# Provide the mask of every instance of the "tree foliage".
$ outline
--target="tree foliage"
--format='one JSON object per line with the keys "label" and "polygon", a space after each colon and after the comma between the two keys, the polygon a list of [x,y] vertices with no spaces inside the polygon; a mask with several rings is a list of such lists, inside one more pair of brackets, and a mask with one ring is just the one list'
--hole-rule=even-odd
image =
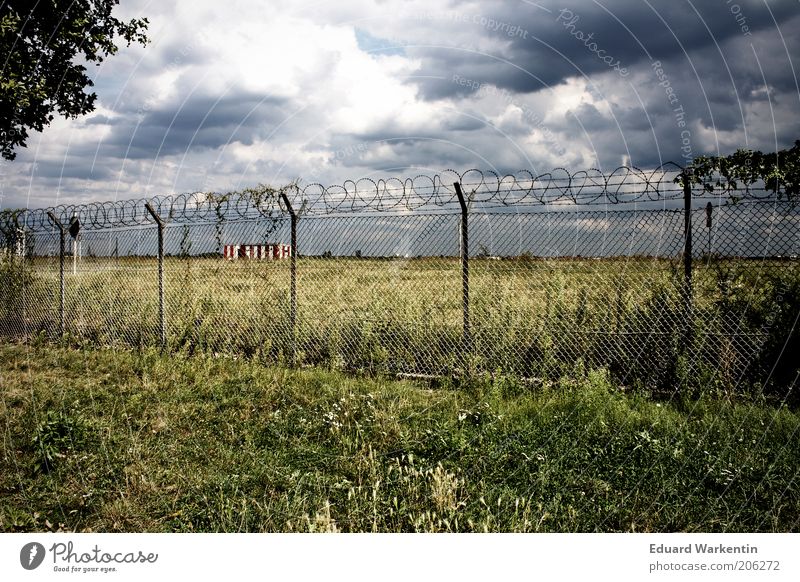
{"label": "tree foliage", "polygon": [[774,193],[780,198],[794,199],[800,192],[800,139],[791,148],[769,153],[744,149],[740,149],[728,156],[697,156],[676,181],[683,183],[688,176],[690,183],[702,185],[705,192],[721,191],[731,193],[739,189],[748,189],[754,184],[763,183],[765,189]]}
{"label": "tree foliage", "polygon": [[25,147],[29,129],[40,131],[54,119],[54,111],[68,118],[75,118],[94,110],[97,95],[85,89],[94,86],[83,63],[99,64],[108,56],[117,53],[119,37],[129,45],[133,42],[146,44],[147,18],[133,19],[125,23],[111,15],[119,0],[4,0],[0,6],[0,54],[4,55],[0,72],[0,152],[5,159],[14,160],[16,147]]}

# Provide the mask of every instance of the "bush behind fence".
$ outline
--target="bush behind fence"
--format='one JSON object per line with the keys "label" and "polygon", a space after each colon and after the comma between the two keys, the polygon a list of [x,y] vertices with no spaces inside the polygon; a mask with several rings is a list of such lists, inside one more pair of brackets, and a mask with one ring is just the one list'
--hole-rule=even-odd
{"label": "bush behind fence", "polygon": [[680,168],[669,165],[647,172],[625,167],[611,173],[558,171],[535,177],[526,172],[507,177],[473,171],[403,179],[351,181],[341,186],[265,187],[225,195],[195,194],[146,201],[133,201],[4,213],[0,333],[8,337],[67,336],[100,344],[155,345],[298,364],[311,364],[371,372],[442,375],[490,372],[546,380],[580,368],[607,367],[619,383],[666,390],[702,386],[737,392],[766,391],[785,398],[797,379],[795,327],[800,309],[798,208],[759,187],[718,196],[689,191],[676,183]]}

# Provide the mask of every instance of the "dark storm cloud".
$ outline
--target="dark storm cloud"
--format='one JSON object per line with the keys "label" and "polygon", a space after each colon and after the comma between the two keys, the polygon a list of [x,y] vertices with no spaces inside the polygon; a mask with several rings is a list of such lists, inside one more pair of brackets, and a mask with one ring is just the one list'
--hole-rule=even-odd
{"label": "dark storm cloud", "polygon": [[[713,0],[702,2],[655,3],[614,0],[603,2],[540,2],[541,9],[528,3],[478,3],[448,19],[435,21],[437,42],[406,46],[406,54],[422,64],[408,83],[417,85],[421,98],[431,101],[450,99],[465,107],[487,86],[520,98],[561,85],[570,78],[584,79],[594,99],[607,103],[611,118],[589,103],[581,103],[560,116],[537,111],[569,153],[588,147],[599,165],[617,166],[626,157],[630,162],[647,168],[671,160],[684,164],[699,154],[730,153],[736,146],[767,150],[791,145],[800,133],[800,121],[788,111],[797,110],[799,89],[791,56],[800,54],[800,6],[792,1],[773,2]],[[480,152],[485,131],[470,140]],[[506,121],[502,127],[510,134],[517,135]]]}
{"label": "dark storm cloud", "polygon": [[[603,130],[609,126],[609,121],[607,117],[601,114],[597,107],[588,103],[583,103],[578,107],[571,111],[571,115],[566,121],[575,128],[579,127],[583,131]],[[636,123],[636,126],[628,126],[631,128],[641,129],[639,117],[635,115],[631,115],[629,121],[627,117],[623,117],[626,121],[626,125],[630,123]],[[618,119],[621,117],[616,115]]]}
{"label": "dark storm cloud", "polygon": [[72,178],[82,180],[107,180],[113,178],[113,172],[107,167],[103,165],[91,165],[91,157],[88,161],[85,156],[81,155],[70,154],[59,160],[43,160],[37,163],[35,168],[34,175],[38,178],[55,179],[59,180]]}
{"label": "dark storm cloud", "polygon": [[450,131],[468,132],[480,130],[485,127],[488,123],[483,114],[475,111],[470,112],[465,112],[461,115],[455,118],[450,118],[445,121],[443,129]]}
{"label": "dark storm cloud", "polygon": [[477,164],[481,167],[487,167],[486,159],[480,160],[480,155],[470,148],[446,140],[435,139],[388,139],[383,142],[390,146],[386,153],[366,157],[371,166],[378,168],[392,168],[397,174],[402,174],[413,168],[432,169],[436,171],[448,168],[468,168]]}
{"label": "dark storm cloud", "polygon": [[152,158],[161,155],[181,154],[196,149],[215,149],[233,142],[249,144],[257,137],[266,135],[285,115],[283,108],[286,103],[283,99],[243,93],[236,93],[220,97],[208,96],[191,96],[178,104],[167,104],[143,112],[138,116],[128,116],[111,126],[111,135],[100,144],[103,153],[118,157],[139,158]]}
{"label": "dark storm cloud", "polygon": [[686,67],[699,51],[716,50],[715,45],[736,37],[751,37],[757,32],[767,30],[775,32],[775,22],[784,23],[799,13],[797,2],[786,0],[769,4],[769,9],[761,2],[716,0],[701,2],[652,3],[613,0],[602,2],[541,2],[542,9],[525,3],[505,3],[483,2],[472,12],[465,14],[452,26],[469,32],[475,38],[480,37],[495,40],[499,49],[483,51],[475,47],[466,47],[458,41],[447,43],[448,35],[442,35],[438,47],[407,47],[408,56],[421,59],[423,66],[419,76],[409,81],[418,84],[424,98],[433,99],[470,94],[470,88],[451,82],[454,74],[492,84],[511,91],[524,93],[537,91],[559,83],[572,76],[587,76],[612,70],[623,74],[632,67],[655,60],[680,59]]}
{"label": "dark storm cloud", "polygon": [[84,125],[113,125],[117,122],[114,118],[104,115],[95,115],[86,118],[82,121]]}
{"label": "dark storm cloud", "polygon": [[[242,73],[225,75],[229,62],[220,63],[219,49],[227,34],[237,34],[231,22],[209,22],[209,33],[193,32],[181,20],[169,20],[163,36],[140,52],[123,52],[106,68],[97,69],[96,86],[102,111],[73,123],[74,133],[60,133],[58,147],[22,151],[6,184],[3,205],[24,204],[30,192],[56,192],[77,197],[90,188],[108,198],[119,183],[178,189],[206,188],[205,177],[222,189],[246,186],[280,175],[327,183],[379,172],[387,176],[413,169],[480,168],[506,173],[525,168],[541,173],[560,165],[576,171],[593,165],[608,171],[625,162],[647,169],[669,160],[684,164],[700,153],[730,153],[739,146],[765,150],[790,146],[800,135],[800,93],[791,58],[800,54],[800,4],[794,1],[718,0],[664,2],[619,0],[540,1],[541,9],[526,1],[476,0],[472,2],[430,2],[431,8],[449,16],[435,19],[423,14],[400,16],[401,3],[390,4],[391,10],[366,12],[353,32],[361,57],[373,58],[394,82],[418,89],[416,96],[398,103],[397,116],[371,112],[369,103],[362,112],[369,123],[341,123],[352,115],[347,97],[336,93],[336,74],[353,75],[352,92],[373,88],[384,81],[350,53],[329,47],[311,57],[277,54],[273,61],[307,71],[282,88],[292,99],[259,94],[243,87],[264,86],[245,76],[275,73],[241,66]],[[232,141],[248,144],[268,138],[267,144],[246,152],[224,150]],[[328,17],[325,26],[348,26]],[[569,106],[552,98],[563,96]],[[403,116],[405,106],[415,114]]]}
{"label": "dark storm cloud", "polygon": [[[137,115],[130,112],[117,112],[114,116],[96,115],[81,120],[79,124],[95,128],[107,125],[109,132],[102,140],[72,141],[64,154],[51,157],[39,155],[30,150],[23,150],[19,158],[22,163],[30,162],[30,177],[38,187],[51,192],[63,190],[62,197],[83,196],[81,188],[74,192],[74,184],[91,184],[114,183],[120,176],[128,161],[145,161],[202,152],[214,151],[233,142],[250,143],[257,137],[264,136],[284,118],[285,99],[238,92],[221,96],[191,95],[179,103],[168,103],[142,111]],[[20,179],[18,184],[9,184],[9,193],[3,203],[10,206],[34,205],[18,193],[27,190],[26,182]]]}

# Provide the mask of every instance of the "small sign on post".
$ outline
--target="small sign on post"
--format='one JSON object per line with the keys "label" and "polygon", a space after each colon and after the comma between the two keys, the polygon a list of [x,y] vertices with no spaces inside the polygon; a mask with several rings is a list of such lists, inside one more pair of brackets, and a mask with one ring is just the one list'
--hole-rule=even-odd
{"label": "small sign on post", "polygon": [[73,216],[70,223],[68,230],[69,233],[73,239],[72,245],[73,247],[73,275],[76,275],[78,257],[80,253],[79,247],[80,243],[80,229],[81,227],[80,222],[77,216]]}

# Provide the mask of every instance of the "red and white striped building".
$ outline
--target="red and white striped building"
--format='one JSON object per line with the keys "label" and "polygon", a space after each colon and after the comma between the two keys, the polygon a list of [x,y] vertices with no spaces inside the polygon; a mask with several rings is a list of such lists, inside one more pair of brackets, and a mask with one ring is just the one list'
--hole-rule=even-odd
{"label": "red and white striped building", "polygon": [[271,243],[269,244],[242,244],[224,245],[223,255],[225,259],[230,260],[244,259],[263,260],[279,260],[291,257],[291,246],[287,244],[277,243]]}

